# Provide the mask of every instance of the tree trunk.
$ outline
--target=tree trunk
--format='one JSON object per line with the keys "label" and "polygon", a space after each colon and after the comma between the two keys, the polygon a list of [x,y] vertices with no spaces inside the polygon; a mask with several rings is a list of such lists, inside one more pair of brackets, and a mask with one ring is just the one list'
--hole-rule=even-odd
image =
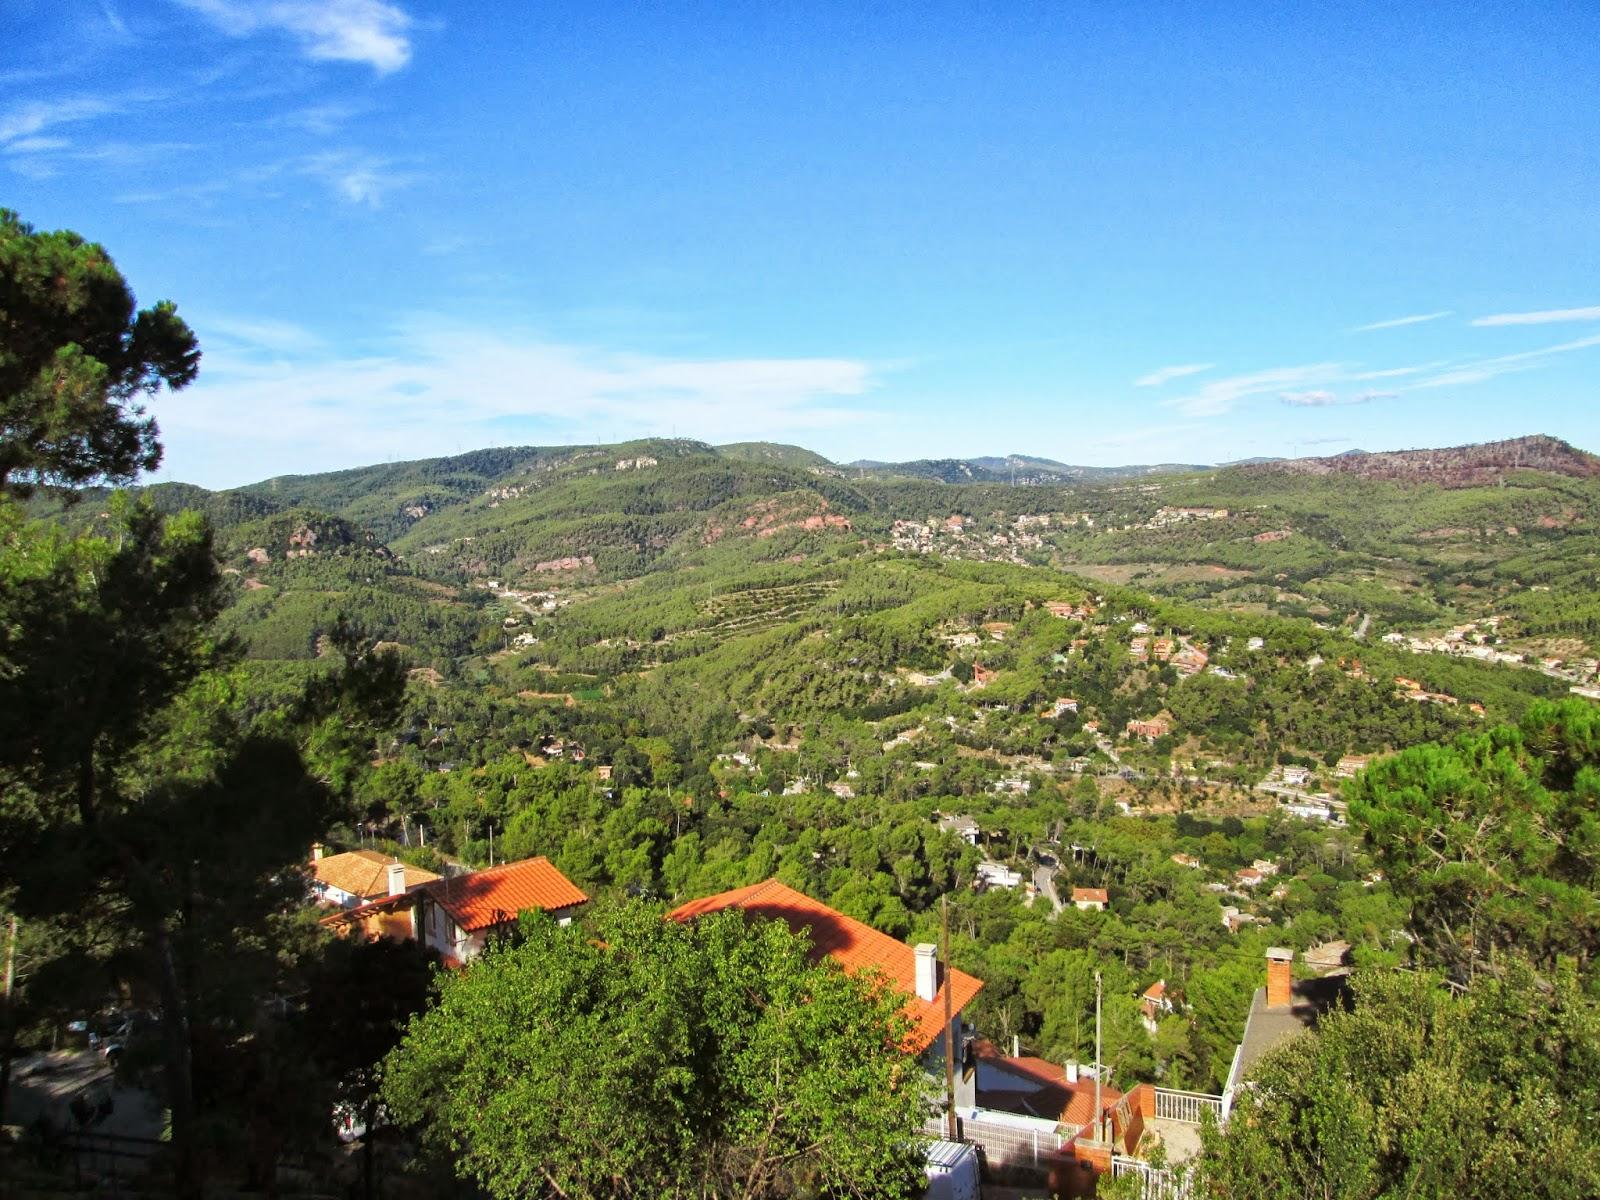
{"label": "tree trunk", "polygon": [[202,1191],[195,1141],[195,1108],[193,1090],[192,1052],[186,998],[180,986],[169,932],[159,922],[151,931],[152,946],[157,960],[166,1079],[171,1116],[171,1134],[175,1157],[175,1193],[182,1200],[198,1200]]}

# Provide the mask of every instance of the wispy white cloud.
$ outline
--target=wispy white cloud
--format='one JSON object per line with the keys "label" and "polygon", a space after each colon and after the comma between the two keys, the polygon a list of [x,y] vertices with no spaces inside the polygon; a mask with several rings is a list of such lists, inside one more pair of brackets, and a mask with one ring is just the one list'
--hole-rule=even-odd
{"label": "wispy white cloud", "polygon": [[1471,384],[1484,381],[1505,374],[1546,365],[1544,360],[1556,355],[1574,352],[1600,346],[1600,334],[1581,338],[1533,350],[1466,362],[1444,373],[1410,386],[1417,389]]}
{"label": "wispy white cloud", "polygon": [[1434,312],[1407,316],[1379,321],[1355,327],[1347,331],[1351,333],[1369,332],[1430,322],[1454,315],[1454,310],[1444,310]]}
{"label": "wispy white cloud", "polygon": [[264,31],[284,32],[298,41],[307,57],[317,61],[339,61],[366,64],[382,75],[404,67],[412,57],[409,33],[413,21],[407,12],[386,0],[177,0],[182,5],[202,15],[230,37],[246,37]]}
{"label": "wispy white cloud", "polygon": [[57,137],[31,136],[16,139],[5,144],[3,148],[5,152],[15,154],[26,154],[48,152],[66,148],[72,143],[67,139]]}
{"label": "wispy white cloud", "polygon": [[390,192],[415,182],[415,174],[398,169],[394,160],[354,151],[335,151],[310,156],[300,161],[297,169],[299,173],[317,178],[327,184],[339,197],[352,204],[374,208],[380,207]]}
{"label": "wispy white cloud", "polygon": [[1292,367],[1274,368],[1215,380],[1192,393],[1163,402],[1166,406],[1173,407],[1187,415],[1197,417],[1221,415],[1233,410],[1240,402],[1257,396],[1279,394],[1284,392],[1325,385],[1340,378],[1344,369],[1340,363],[1319,363]]}
{"label": "wispy white cloud", "polygon": [[1353,373],[1348,377],[1355,381],[1365,381],[1404,377],[1438,369],[1446,365],[1449,360],[1437,360],[1433,362],[1402,367],[1370,370]]}
{"label": "wispy white cloud", "polygon": [[1396,398],[1399,394],[1395,392],[1368,390],[1345,395],[1325,389],[1281,393],[1279,398],[1286,405],[1297,407],[1328,407],[1365,404],[1380,400]]}
{"label": "wispy white cloud", "polygon": [[122,104],[108,97],[91,95],[77,95],[47,100],[32,100],[12,107],[0,115],[0,142],[13,146],[16,141],[28,138],[60,125],[87,120],[118,111]]}
{"label": "wispy white cloud", "polygon": [[1169,366],[1160,368],[1140,377],[1134,381],[1134,386],[1143,387],[1151,387],[1160,386],[1173,380],[1201,373],[1213,368],[1216,364],[1208,363]]}
{"label": "wispy white cloud", "polygon": [[303,353],[320,350],[325,346],[322,338],[303,326],[290,322],[267,318],[241,318],[225,316],[202,316],[191,321],[204,346],[212,346],[214,338],[220,337],[238,350],[274,353]]}
{"label": "wispy white cloud", "polygon": [[871,414],[862,400],[874,385],[876,368],[852,359],[729,359],[669,358],[549,341],[525,330],[463,326],[431,315],[409,320],[368,353],[338,355],[322,343],[303,351],[292,344],[315,334],[278,322],[235,319],[201,326],[229,336],[209,341],[200,383],[182,393],[162,397],[159,414],[174,475],[215,483],[225,461],[245,462],[260,475],[296,470],[433,454],[458,443],[465,448],[527,440],[567,441],[616,440],[671,431],[720,441],[798,436],[857,423]]}
{"label": "wispy white cloud", "polygon": [[1485,327],[1536,325],[1571,322],[1600,321],[1600,305],[1567,309],[1496,314],[1477,318],[1471,321],[1472,326]]}

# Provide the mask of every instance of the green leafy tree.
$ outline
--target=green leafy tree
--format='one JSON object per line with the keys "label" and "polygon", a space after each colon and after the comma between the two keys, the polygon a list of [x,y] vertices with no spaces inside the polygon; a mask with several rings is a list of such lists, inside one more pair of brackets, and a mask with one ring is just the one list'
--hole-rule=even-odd
{"label": "green leafy tree", "polygon": [[1600,951],[1600,713],[1584,701],[1534,704],[1520,725],[1465,735],[1448,744],[1413,747],[1368,769],[1350,787],[1350,810],[1395,892],[1412,905],[1411,927],[1426,955],[1465,980],[1509,948],[1524,950],[1545,966],[1568,954],[1587,967]]}
{"label": "green leafy tree", "polygon": [[1336,1196],[1344,1200],[1405,1196],[1428,1200],[1467,1196],[1489,1200],[1580,1200],[1600,1193],[1600,1006],[1582,990],[1570,967],[1542,982],[1526,964],[1510,964],[1501,978],[1482,978],[1464,994],[1451,994],[1435,976],[1384,971],[1357,974],[1354,1011],[1328,1013],[1315,1032],[1297,1038],[1267,1056],[1251,1073],[1252,1086],[1240,1090],[1227,1129],[1205,1128],[1197,1191],[1216,1200],[1290,1200]]}
{"label": "green leafy tree", "polygon": [[137,311],[131,290],[105,250],[69,231],[37,232],[9,210],[0,209],[0,493],[26,496],[41,485],[70,487],[99,480],[126,481],[159,464],[161,454],[156,425],[137,401],[165,384],[177,390],[196,378],[200,355],[195,337],[168,301]]}
{"label": "green leafy tree", "polygon": [[442,978],[438,1005],[415,1019],[385,1067],[384,1096],[395,1115],[418,1126],[426,1143],[496,1197],[723,1196],[776,1197],[800,1193],[884,1197],[913,1195],[921,1181],[917,1134],[928,1105],[923,1073],[897,1048],[906,1031],[899,994],[869,978],[848,976],[828,959],[813,965],[805,941],[780,923],[751,923],[735,912],[710,916],[688,925],[664,920],[653,906],[628,904],[599,911],[591,928],[560,928],[546,918],[526,918],[520,944],[491,951],[466,972]]}

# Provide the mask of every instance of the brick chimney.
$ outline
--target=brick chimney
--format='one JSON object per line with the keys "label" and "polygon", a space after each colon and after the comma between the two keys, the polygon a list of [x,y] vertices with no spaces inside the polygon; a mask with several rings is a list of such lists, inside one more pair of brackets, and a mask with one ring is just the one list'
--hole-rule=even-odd
{"label": "brick chimney", "polygon": [[1267,968],[1266,1001],[1268,1008],[1288,1006],[1291,1002],[1293,952],[1289,948],[1273,947],[1266,950]]}
{"label": "brick chimney", "polygon": [[918,999],[931,1002],[937,995],[939,984],[939,968],[936,945],[929,943],[923,943],[915,946],[915,993]]}
{"label": "brick chimney", "polygon": [[393,896],[401,895],[406,892],[405,865],[399,862],[392,862],[387,869],[388,895]]}

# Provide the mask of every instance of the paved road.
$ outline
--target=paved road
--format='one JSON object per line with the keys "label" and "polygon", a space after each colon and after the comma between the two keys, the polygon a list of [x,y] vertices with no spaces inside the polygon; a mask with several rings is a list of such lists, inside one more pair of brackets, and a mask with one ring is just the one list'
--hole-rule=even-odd
{"label": "paved road", "polygon": [[1064,907],[1056,890],[1054,881],[1056,873],[1056,868],[1042,865],[1035,868],[1033,875],[1033,883],[1038,893],[1048,897],[1056,912],[1061,912]]}

